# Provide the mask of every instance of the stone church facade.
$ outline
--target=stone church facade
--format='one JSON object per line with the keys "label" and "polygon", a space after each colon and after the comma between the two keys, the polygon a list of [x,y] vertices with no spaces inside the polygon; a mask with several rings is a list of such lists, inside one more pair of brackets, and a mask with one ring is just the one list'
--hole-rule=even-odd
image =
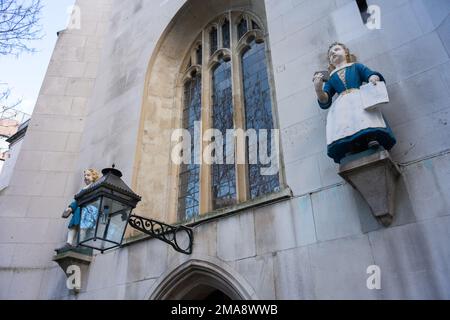
{"label": "stone church facade", "polygon": [[[450,2],[445,0],[368,0],[367,4],[380,8],[381,28],[370,29],[364,23],[360,0],[126,0],[76,0],[81,12],[81,29],[67,29],[60,33],[41,91],[7,187],[0,191],[0,299],[204,299],[218,296],[237,299],[450,299],[450,31]],[[338,175],[339,166],[326,156],[326,111],[319,109],[312,82],[313,73],[327,68],[326,52],[333,41],[344,42],[360,61],[385,75],[391,102],[381,109],[399,141],[390,154],[402,173],[396,187],[395,216],[389,227],[377,220],[362,195]],[[144,237],[129,228],[122,247],[95,256],[82,274],[83,285],[79,293],[67,289],[67,275],[53,260],[54,250],[65,243],[68,222],[60,215],[81,188],[83,169],[110,167],[113,163],[123,172],[125,182],[142,198],[135,214],[173,224],[186,223],[194,230],[193,255],[179,254],[164,242]],[[265,119],[254,117],[280,130],[280,169],[275,179],[251,178],[252,167],[231,166],[225,194],[215,183],[216,167],[204,164],[183,169],[173,163],[171,135],[175,129],[193,126],[186,122],[186,109],[192,108],[203,131],[214,126],[215,112],[208,106],[217,105],[232,112],[219,118],[218,125],[229,123],[240,129],[248,125],[252,95],[247,92],[256,92],[265,102]],[[375,265],[381,278],[381,289],[367,286]],[[187,171],[196,191],[184,189],[180,181]],[[260,89],[252,87],[252,72],[262,77]]]}

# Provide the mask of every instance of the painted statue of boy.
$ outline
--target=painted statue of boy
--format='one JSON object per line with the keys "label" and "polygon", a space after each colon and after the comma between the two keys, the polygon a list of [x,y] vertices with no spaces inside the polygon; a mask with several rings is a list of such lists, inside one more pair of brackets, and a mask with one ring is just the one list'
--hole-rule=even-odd
{"label": "painted statue of boy", "polygon": [[[77,246],[77,236],[78,232],[84,232],[95,227],[98,215],[98,208],[95,206],[90,205],[90,206],[83,207],[83,212],[74,199],[73,201],[65,211],[63,214],[63,218],[67,218],[73,215],[68,226],[69,230],[66,244],[62,249],[69,249],[73,248]],[[85,186],[82,190],[89,188],[93,184],[99,180],[100,174],[94,169],[88,169],[84,171],[84,180]]]}
{"label": "painted statue of boy", "polygon": [[[341,163],[342,159],[349,155],[361,152],[371,148],[378,148],[382,146],[385,150],[390,150],[397,143],[392,131],[385,121],[381,112],[377,109],[369,111],[364,109],[359,89],[365,82],[375,85],[381,81],[385,81],[383,76],[379,73],[371,70],[364,65],[356,62],[355,56],[351,55],[349,49],[343,44],[335,42],[331,45],[328,52],[330,77],[324,86],[324,73],[316,73],[313,80],[320,108],[329,110],[327,121],[327,134],[328,156],[337,163]],[[340,96],[333,102],[333,97],[336,93]]]}

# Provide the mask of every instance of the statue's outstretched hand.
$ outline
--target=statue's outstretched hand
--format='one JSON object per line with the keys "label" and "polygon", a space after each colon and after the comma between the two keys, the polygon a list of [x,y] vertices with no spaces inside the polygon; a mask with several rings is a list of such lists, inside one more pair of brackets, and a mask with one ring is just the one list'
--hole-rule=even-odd
{"label": "statue's outstretched hand", "polygon": [[316,92],[322,92],[323,90],[324,76],[323,74],[318,72],[314,76],[313,81],[315,88]]}
{"label": "statue's outstretched hand", "polygon": [[373,75],[369,78],[369,82],[374,85],[377,85],[377,82],[380,82],[381,80],[379,76],[377,75]]}
{"label": "statue's outstretched hand", "polygon": [[68,207],[70,208],[68,208],[63,212],[62,217],[62,218],[67,219],[73,212],[72,208]]}
{"label": "statue's outstretched hand", "polygon": [[317,72],[314,76],[313,81],[315,88],[315,89],[319,102],[324,103],[326,103],[329,99],[328,94],[324,91],[324,87],[323,85],[325,81],[324,78],[325,77],[323,73],[321,72]]}

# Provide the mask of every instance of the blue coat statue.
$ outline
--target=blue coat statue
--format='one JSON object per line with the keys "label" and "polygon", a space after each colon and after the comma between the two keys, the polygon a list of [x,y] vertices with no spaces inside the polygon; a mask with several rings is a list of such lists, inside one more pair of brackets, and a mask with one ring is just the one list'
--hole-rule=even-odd
{"label": "blue coat statue", "polygon": [[[81,232],[80,236],[85,237],[86,233],[94,228],[95,228],[98,216],[99,211],[97,206],[93,204],[80,208],[76,200],[73,201],[66,210],[63,215],[64,218],[68,218],[71,214],[72,216],[68,226],[69,230],[66,245],[58,250],[64,250],[73,248],[77,246],[76,239],[79,231]],[[87,188],[100,179],[100,174],[94,169],[89,169],[84,172],[84,181]]]}
{"label": "blue coat statue", "polygon": [[[328,156],[338,163],[349,154],[356,153],[366,150],[373,144],[389,150],[397,143],[392,131],[385,121],[380,111],[376,109],[369,111],[364,109],[359,89],[363,84],[371,82],[375,85],[380,81],[385,81],[384,77],[379,73],[371,70],[363,64],[353,62],[348,50],[344,45],[337,43],[330,47],[329,57],[332,71],[329,79],[323,86],[323,75],[317,73],[314,80],[320,108],[329,110],[327,121],[327,134]],[[338,97],[333,102],[333,98],[337,93]],[[333,63],[337,64],[335,68]]]}

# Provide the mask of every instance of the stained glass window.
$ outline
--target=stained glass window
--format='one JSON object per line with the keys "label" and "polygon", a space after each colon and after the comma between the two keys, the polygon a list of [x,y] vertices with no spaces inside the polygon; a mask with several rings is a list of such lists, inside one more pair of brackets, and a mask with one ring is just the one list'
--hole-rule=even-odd
{"label": "stained glass window", "polygon": [[210,54],[212,55],[218,48],[218,41],[217,30],[216,28],[212,28],[210,32]]}
{"label": "stained glass window", "polygon": [[[226,137],[226,130],[234,128],[232,94],[231,62],[223,62],[213,70],[212,86],[213,118],[213,128],[221,131],[223,137]],[[212,184],[213,208],[216,209],[227,207],[236,203],[236,173],[234,164],[228,165],[226,162],[227,152],[226,139],[224,139],[223,152],[224,157],[223,164],[212,164]],[[234,152],[233,148],[230,152]]]}
{"label": "stained glass window", "polygon": [[[278,171],[278,152],[272,144],[272,139],[276,139],[272,134],[274,126],[268,63],[264,41],[259,35],[263,33],[260,24],[241,11],[238,21],[231,23],[230,14],[217,18],[211,28],[205,29],[205,42],[197,42],[189,54],[192,59],[189,64],[199,66],[208,75],[208,94],[211,99],[210,105],[202,105],[202,75],[192,74],[192,78],[184,85],[183,128],[187,129],[191,135],[191,164],[181,164],[178,186],[178,211],[179,221],[189,221],[200,215],[200,187],[209,189],[202,202],[212,204],[212,210],[218,210],[238,204],[238,199],[256,199],[279,190],[280,186],[280,175]],[[195,160],[198,140],[194,139],[196,131],[195,124],[197,122],[203,121],[222,134],[223,144],[217,145],[213,155],[214,162],[205,170],[200,170],[201,165]],[[234,120],[237,113],[245,116],[243,125],[246,130],[255,130],[259,139],[253,139],[253,132],[248,132],[246,145],[247,155],[247,170],[237,170],[237,164],[227,164],[227,160],[230,156],[235,161],[236,145],[227,144],[227,130],[234,129],[235,125]],[[245,35],[249,48],[241,55],[236,58],[227,54],[218,55],[220,63],[211,69],[206,64],[208,59],[202,56],[216,53],[218,49],[231,49],[232,36],[236,37],[236,31],[240,41]],[[243,88],[242,95],[238,92],[233,92],[233,81],[239,81]],[[246,189],[237,191],[237,182],[245,179]],[[234,74],[232,65],[233,61],[240,61],[241,68],[236,68]],[[250,29],[258,35],[246,36]],[[204,114],[208,114],[208,119],[202,119],[202,106]],[[275,166],[275,171],[267,172],[266,170]],[[256,153],[256,163],[253,156],[252,152]],[[210,179],[204,176],[205,171]],[[195,73],[192,67],[189,71]],[[235,98],[238,103],[234,106]]]}
{"label": "stained glass window", "polygon": [[178,213],[180,221],[188,221],[199,215],[200,173],[200,166],[193,161],[195,156],[194,149],[194,134],[195,122],[201,120],[201,76],[197,74],[189,81],[184,85],[184,99],[183,122],[183,128],[189,131],[191,138],[191,159],[190,164],[182,164],[180,168],[179,183]]}
{"label": "stained glass window", "polygon": [[202,63],[202,46],[200,45],[196,50],[196,59],[197,61],[196,60],[197,65],[201,65]]}
{"label": "stained glass window", "polygon": [[[265,43],[258,44],[253,41],[249,50],[245,52],[242,58],[243,83],[246,123],[246,129],[255,129],[258,133],[260,129],[268,129],[267,142],[267,152],[269,156],[276,151],[271,149],[272,138],[271,131],[274,127],[272,112],[272,106],[265,51]],[[258,164],[249,164],[249,185],[250,194],[252,199],[257,198],[263,195],[276,191],[279,186],[279,174],[273,175],[262,175],[261,172],[262,165],[258,156]],[[260,145],[248,145],[248,150],[259,150]]]}
{"label": "stained glass window", "polygon": [[258,29],[259,31],[260,28],[258,24],[254,21],[252,19],[252,29],[255,29],[253,30]]}
{"label": "stained glass window", "polygon": [[242,19],[239,23],[237,27],[238,31],[238,38],[241,39],[245,34],[248,30],[247,22],[246,19],[242,18]]}
{"label": "stained glass window", "polygon": [[223,48],[230,48],[230,22],[227,20],[226,19],[222,26],[222,32],[223,44]]}

